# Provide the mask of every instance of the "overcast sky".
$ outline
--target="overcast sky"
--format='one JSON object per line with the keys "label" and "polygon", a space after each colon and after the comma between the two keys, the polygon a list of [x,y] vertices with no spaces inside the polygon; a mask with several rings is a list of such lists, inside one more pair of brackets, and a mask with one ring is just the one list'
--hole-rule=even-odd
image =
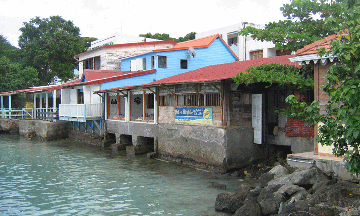
{"label": "overcast sky", "polygon": [[251,23],[262,24],[283,19],[280,8],[284,3],[290,3],[290,0],[182,0],[178,1],[158,0],[73,0],[0,0],[0,34],[6,37],[11,44],[17,46],[18,44],[17,40],[21,33],[18,29],[23,26],[23,22],[27,22],[32,18],[39,16],[42,18],[47,18],[53,15],[61,15],[64,19],[73,21],[74,25],[80,28],[80,32],[82,36],[101,38],[117,32],[130,35],[137,35],[148,32],[155,33],[167,33],[176,38],[191,32],[201,32],[240,23],[244,21]]}

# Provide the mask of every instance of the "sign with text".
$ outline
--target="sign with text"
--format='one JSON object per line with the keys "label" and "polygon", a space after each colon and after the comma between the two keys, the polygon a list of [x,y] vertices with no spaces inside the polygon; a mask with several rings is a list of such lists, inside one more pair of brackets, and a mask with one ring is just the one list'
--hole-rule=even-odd
{"label": "sign with text", "polygon": [[212,108],[175,108],[175,122],[178,123],[184,123],[203,124],[212,124],[213,115]]}

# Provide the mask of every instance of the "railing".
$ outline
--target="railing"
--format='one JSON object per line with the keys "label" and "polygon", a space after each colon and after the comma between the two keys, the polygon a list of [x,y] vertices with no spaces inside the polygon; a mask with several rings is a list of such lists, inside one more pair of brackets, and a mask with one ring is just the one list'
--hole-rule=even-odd
{"label": "railing", "polygon": [[0,113],[1,118],[16,119],[33,119],[34,117],[33,109],[31,108],[16,108],[14,109],[0,109]]}
{"label": "railing", "polygon": [[48,120],[57,120],[58,118],[57,108],[36,108],[36,117],[37,119]]}
{"label": "railing", "polygon": [[99,118],[102,116],[103,110],[103,104],[99,103],[100,104],[60,104],[59,107],[59,117],[74,118],[85,118],[83,119],[90,118]]}

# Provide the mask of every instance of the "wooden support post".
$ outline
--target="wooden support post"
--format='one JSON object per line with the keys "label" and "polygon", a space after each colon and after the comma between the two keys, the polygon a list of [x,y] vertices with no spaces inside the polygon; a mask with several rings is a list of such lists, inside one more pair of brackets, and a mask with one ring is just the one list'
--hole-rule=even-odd
{"label": "wooden support post", "polygon": [[130,122],[132,120],[131,117],[131,106],[132,94],[130,90],[129,92],[129,114]]}
{"label": "wooden support post", "polygon": [[143,93],[143,98],[142,102],[143,100],[143,105],[142,109],[143,113],[143,116],[142,120],[145,121],[145,108],[146,108],[145,104],[146,102],[145,97],[146,95],[144,90]]}
{"label": "wooden support post", "polygon": [[120,117],[121,109],[120,111],[121,108],[120,99],[120,95],[121,94],[117,93],[117,117]]}
{"label": "wooden support post", "polygon": [[160,88],[156,87],[154,97],[154,123],[156,124],[158,123],[159,107],[159,89]]}
{"label": "wooden support post", "polygon": [[107,120],[110,116],[110,97],[109,93],[106,93],[107,97],[106,95],[107,110]]}

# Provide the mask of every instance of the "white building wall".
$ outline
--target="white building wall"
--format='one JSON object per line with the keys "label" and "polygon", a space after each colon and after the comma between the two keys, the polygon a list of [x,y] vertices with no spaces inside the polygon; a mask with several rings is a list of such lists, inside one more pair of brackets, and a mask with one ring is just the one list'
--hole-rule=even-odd
{"label": "white building wall", "polygon": [[91,46],[90,49],[93,49],[102,46],[106,45],[121,44],[130,43],[143,42],[148,41],[146,42],[153,41],[159,41],[161,40],[147,38],[143,37],[135,36],[131,35],[121,34],[115,33],[115,34],[107,36],[107,37],[99,39],[95,41],[91,42]]}
{"label": "white building wall", "polygon": [[101,97],[97,94],[92,94],[96,91],[97,91],[101,90],[101,86],[99,85],[91,85],[90,88],[90,96],[91,94],[90,101],[91,99],[90,103],[95,104],[101,103]]}
{"label": "white building wall", "polygon": [[70,89],[61,89],[61,104],[70,104]]}
{"label": "white building wall", "polygon": [[79,57],[79,77],[81,77],[83,73],[83,61],[92,58],[100,56],[100,70],[121,70],[120,66],[121,64],[121,59],[148,53],[152,52],[153,50],[162,49],[167,49],[172,48],[175,44],[170,43],[166,44],[148,45],[139,46],[121,47],[107,48],[103,48],[96,50],[89,51],[81,54]]}
{"label": "white building wall", "polygon": [[[239,61],[250,60],[250,52],[259,50],[263,50],[264,58],[276,56],[275,45],[271,42],[262,42],[257,40],[253,40],[250,36],[245,37],[237,34],[237,48],[232,49],[239,58]],[[224,27],[203,32],[197,33],[195,36],[196,39],[216,34],[220,34],[225,42],[228,43],[229,36],[233,35],[237,32],[244,27],[244,23],[240,23]],[[245,27],[250,25],[261,29],[264,25],[254,24],[246,24]]]}

